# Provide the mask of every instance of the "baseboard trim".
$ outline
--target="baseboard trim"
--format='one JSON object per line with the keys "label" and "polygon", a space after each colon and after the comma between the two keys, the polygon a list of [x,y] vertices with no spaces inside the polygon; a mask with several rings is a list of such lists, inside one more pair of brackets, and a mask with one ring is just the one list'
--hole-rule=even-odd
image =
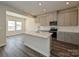
{"label": "baseboard trim", "polygon": [[0,47],[2,47],[6,45],[6,43],[2,44],[1,43]]}

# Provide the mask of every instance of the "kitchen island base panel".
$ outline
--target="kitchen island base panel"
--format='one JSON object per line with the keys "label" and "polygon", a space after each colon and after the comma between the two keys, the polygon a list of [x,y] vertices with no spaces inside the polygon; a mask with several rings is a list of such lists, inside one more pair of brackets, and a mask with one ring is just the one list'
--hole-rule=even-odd
{"label": "kitchen island base panel", "polygon": [[44,55],[49,57],[50,55],[50,37],[48,38],[44,38],[36,36],[31,35],[27,35],[27,33],[25,39],[24,37],[25,41],[24,39],[24,45],[25,45],[38,52]]}

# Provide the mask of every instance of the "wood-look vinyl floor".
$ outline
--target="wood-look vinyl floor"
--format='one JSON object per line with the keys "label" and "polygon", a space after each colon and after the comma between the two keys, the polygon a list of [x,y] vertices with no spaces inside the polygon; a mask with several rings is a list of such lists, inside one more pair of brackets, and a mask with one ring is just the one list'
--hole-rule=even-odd
{"label": "wood-look vinyl floor", "polygon": [[0,47],[0,57],[45,57],[43,55],[33,50],[26,46],[24,46],[23,42],[24,36],[22,35],[15,35],[17,36],[7,37],[6,41],[6,45],[2,47]]}

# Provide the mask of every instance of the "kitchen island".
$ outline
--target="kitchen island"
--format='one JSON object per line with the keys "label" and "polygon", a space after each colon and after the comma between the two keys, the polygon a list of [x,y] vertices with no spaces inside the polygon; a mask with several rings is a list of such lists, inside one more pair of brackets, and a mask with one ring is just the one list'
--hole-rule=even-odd
{"label": "kitchen island", "polygon": [[25,45],[38,52],[44,55],[45,56],[50,56],[50,49],[51,35],[53,33],[45,32],[27,32],[25,37],[24,40],[24,45]]}

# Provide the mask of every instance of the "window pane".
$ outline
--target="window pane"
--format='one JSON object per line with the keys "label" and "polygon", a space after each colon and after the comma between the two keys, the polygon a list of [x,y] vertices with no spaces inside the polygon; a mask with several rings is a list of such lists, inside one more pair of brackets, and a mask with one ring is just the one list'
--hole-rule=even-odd
{"label": "window pane", "polygon": [[8,31],[15,31],[15,21],[8,21]]}
{"label": "window pane", "polygon": [[16,22],[16,30],[21,30],[22,28],[22,22]]}

